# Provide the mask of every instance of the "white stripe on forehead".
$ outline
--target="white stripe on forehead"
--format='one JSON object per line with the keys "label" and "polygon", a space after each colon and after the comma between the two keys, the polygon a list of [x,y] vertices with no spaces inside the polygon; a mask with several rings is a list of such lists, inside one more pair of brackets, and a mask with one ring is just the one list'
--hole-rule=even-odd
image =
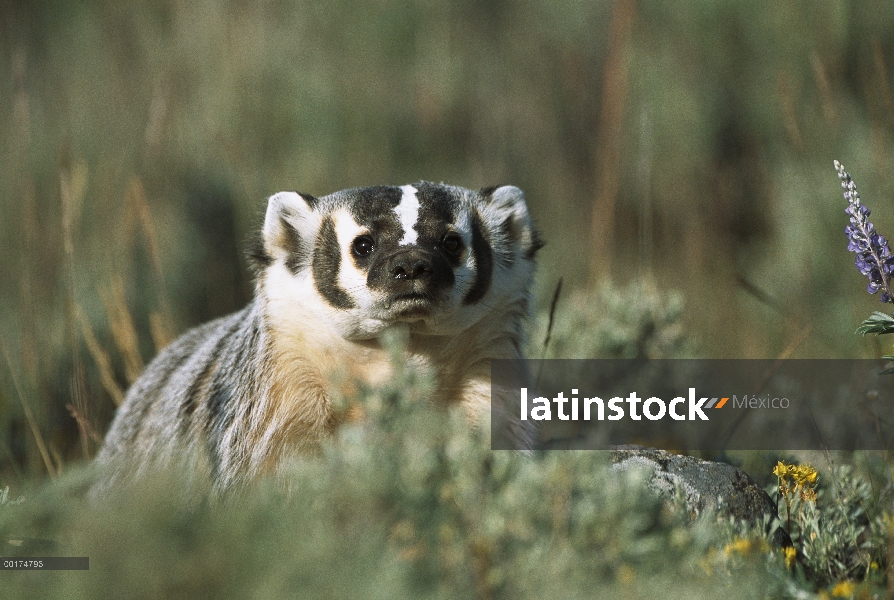
{"label": "white stripe on forehead", "polygon": [[404,233],[403,237],[398,244],[403,245],[415,244],[417,240],[417,232],[413,227],[417,223],[419,215],[420,205],[419,201],[416,195],[418,190],[411,185],[405,185],[400,188],[403,192],[401,202],[394,208],[395,212],[400,220]]}

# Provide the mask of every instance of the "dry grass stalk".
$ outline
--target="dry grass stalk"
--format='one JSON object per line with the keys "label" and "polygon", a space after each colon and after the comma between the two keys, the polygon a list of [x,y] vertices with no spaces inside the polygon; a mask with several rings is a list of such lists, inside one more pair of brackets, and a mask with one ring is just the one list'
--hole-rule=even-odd
{"label": "dry grass stalk", "polygon": [[84,436],[96,443],[101,444],[103,440],[101,435],[99,435],[88,419],[77,410],[75,406],[69,403],[70,404],[66,404],[66,408],[77,423]]}
{"label": "dry grass stalk", "polygon": [[[72,403],[81,415],[85,415],[85,420],[89,409],[88,398],[90,397],[87,389],[86,372],[83,362],[80,358],[80,354],[77,354],[74,369],[74,373],[71,381],[70,388]],[[82,427],[80,422],[78,422],[79,439],[83,458],[88,459],[92,456],[90,449],[90,440],[87,434],[87,430]]]}
{"label": "dry grass stalk", "polygon": [[168,345],[174,338],[172,312],[167,297],[156,233],[151,219],[147,197],[141,181],[138,176],[134,176],[130,182],[128,192],[128,201],[138,221],[147,241],[151,264],[158,291],[157,297],[162,311],[150,313],[150,329],[156,352]]}
{"label": "dry grass stalk", "polygon": [[129,200],[136,211],[140,225],[146,238],[150,256],[150,261],[155,279],[158,292],[158,299],[163,314],[168,323],[172,322],[172,314],[168,300],[162,269],[159,249],[156,232],[152,222],[145,190],[139,177],[135,176],[129,181],[128,194]]}
{"label": "dry grass stalk", "polygon": [[48,450],[35,418],[25,398],[25,396],[17,377],[6,344],[1,334],[0,337],[0,344],[18,396],[39,452],[49,475],[52,479],[56,478],[58,474],[57,469],[51,461]]}
{"label": "dry grass stalk", "polygon": [[62,474],[64,466],[64,462],[59,452],[55,446],[51,444],[49,447],[50,454],[56,468],[56,472],[60,475]]}
{"label": "dry grass stalk", "polygon": [[124,361],[126,379],[129,384],[133,383],[143,370],[145,365],[139,349],[139,338],[126,299],[123,284],[119,276],[113,281],[110,291],[101,294],[114,342]]}
{"label": "dry grass stalk", "polygon": [[79,306],[76,306],[76,313],[83,337],[89,351],[98,369],[103,386],[111,397],[116,406],[121,406],[125,394],[115,378],[114,373],[108,353],[103,349],[96,338],[88,319]]}
{"label": "dry grass stalk", "polygon": [[[62,208],[63,241],[68,275],[68,334],[71,347],[72,359],[74,371],[70,385],[70,390],[74,405],[82,415],[86,415],[89,409],[87,402],[88,395],[84,367],[80,354],[78,330],[78,308],[75,291],[74,238],[75,227],[87,188],[87,170],[83,163],[73,163],[64,153],[59,173],[59,186]],[[90,458],[89,440],[83,428],[79,425],[79,436],[84,458]]]}
{"label": "dry grass stalk", "polygon": [[615,0],[609,29],[608,52],[605,62],[601,108],[596,146],[596,160],[595,169],[599,182],[591,218],[592,252],[590,259],[591,281],[596,281],[608,272],[611,266],[609,260],[613,253],[613,238],[616,221],[616,204],[620,186],[621,158],[624,136],[623,128],[628,92],[628,58],[636,14],[634,0]]}

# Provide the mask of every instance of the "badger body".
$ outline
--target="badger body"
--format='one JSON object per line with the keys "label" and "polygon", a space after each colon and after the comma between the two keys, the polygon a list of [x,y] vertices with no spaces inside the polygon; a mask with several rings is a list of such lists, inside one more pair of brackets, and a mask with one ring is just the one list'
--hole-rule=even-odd
{"label": "badger body", "polygon": [[437,385],[431,403],[462,406],[473,426],[483,422],[490,407],[490,358],[521,358],[535,254],[540,245],[520,189],[508,185],[478,191],[424,182],[398,187],[384,186],[346,190],[320,198],[284,191],[269,198],[263,229],[251,252],[256,272],[256,298],[242,311],[195,328],[163,350],[130,389],[113,422],[97,460],[104,473],[100,491],[155,469],[182,467],[197,489],[217,494],[276,470],[290,454],[312,451],[340,422],[331,405],[336,378],[376,385],[391,376],[391,363],[379,340],[390,330],[399,329],[406,340],[407,363],[431,371]]}

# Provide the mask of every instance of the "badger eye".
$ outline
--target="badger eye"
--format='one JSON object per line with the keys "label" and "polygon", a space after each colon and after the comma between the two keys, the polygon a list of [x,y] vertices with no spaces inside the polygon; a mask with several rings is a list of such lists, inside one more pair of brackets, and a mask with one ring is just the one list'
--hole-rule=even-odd
{"label": "badger eye", "polygon": [[448,233],[444,238],[442,242],[442,246],[447,253],[453,255],[457,255],[462,251],[463,245],[461,237],[456,233]]}
{"label": "badger eye", "polygon": [[364,235],[356,238],[352,243],[351,249],[353,254],[356,256],[361,257],[367,256],[372,253],[375,247],[374,240],[369,236]]}

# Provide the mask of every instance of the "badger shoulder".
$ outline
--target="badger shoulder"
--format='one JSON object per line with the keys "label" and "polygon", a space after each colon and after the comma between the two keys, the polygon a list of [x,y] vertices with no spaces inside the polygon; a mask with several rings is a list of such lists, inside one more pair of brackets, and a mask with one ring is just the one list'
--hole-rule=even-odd
{"label": "badger shoulder", "polygon": [[127,456],[153,459],[157,455],[171,453],[189,432],[189,425],[197,407],[204,403],[215,379],[233,379],[227,368],[228,358],[239,345],[251,340],[254,306],[250,305],[241,311],[191,329],[160,352],[150,363],[128,392],[123,404],[119,407],[98,457],[99,461],[104,462]]}

